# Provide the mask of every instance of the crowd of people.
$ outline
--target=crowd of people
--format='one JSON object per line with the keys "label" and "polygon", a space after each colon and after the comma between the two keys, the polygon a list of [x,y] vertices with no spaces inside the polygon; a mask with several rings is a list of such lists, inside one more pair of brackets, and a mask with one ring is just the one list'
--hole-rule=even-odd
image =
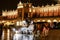
{"label": "crowd of people", "polygon": [[[23,25],[19,26],[16,26],[9,28],[11,32],[10,36],[11,34],[11,40],[36,40],[38,38],[43,37],[47,37],[49,33],[50,25],[50,24],[46,22],[47,23],[42,23],[42,25],[40,24],[36,25],[37,23],[36,24],[31,20],[27,18],[26,20],[23,20],[21,24]],[[2,23],[1,28],[2,29],[0,32],[1,34],[0,35],[2,35],[2,30],[4,30],[2,28],[3,24]]]}
{"label": "crowd of people", "polygon": [[11,29],[12,31],[12,36],[13,34],[12,39],[15,40],[33,40],[34,34],[33,35],[34,27],[33,21],[27,20],[23,20],[22,22],[22,26],[17,26]]}
{"label": "crowd of people", "polygon": [[17,26],[11,29],[12,31],[12,40],[36,40],[37,37],[41,38],[39,37],[43,36],[42,37],[48,36],[49,28],[48,26],[50,26],[46,23],[44,24],[42,28],[40,26],[36,26],[32,20],[26,19],[28,20],[23,20],[22,22],[22,26]]}

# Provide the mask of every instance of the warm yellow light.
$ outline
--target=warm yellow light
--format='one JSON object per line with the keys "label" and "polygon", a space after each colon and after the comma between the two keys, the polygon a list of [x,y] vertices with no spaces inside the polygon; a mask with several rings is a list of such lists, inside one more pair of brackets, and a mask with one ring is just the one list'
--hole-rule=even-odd
{"label": "warm yellow light", "polygon": [[3,20],[2,23],[7,22]]}
{"label": "warm yellow light", "polygon": [[23,6],[18,6],[20,7],[16,7],[19,8],[23,8]]}
{"label": "warm yellow light", "polygon": [[21,0],[19,3],[20,4],[22,4]]}
{"label": "warm yellow light", "polygon": [[22,25],[22,22],[20,20],[20,25]]}
{"label": "warm yellow light", "polygon": [[17,21],[16,26],[19,26],[19,21]]}
{"label": "warm yellow light", "polygon": [[42,20],[42,22],[45,22],[45,20]]}
{"label": "warm yellow light", "polygon": [[37,20],[37,22],[40,22],[40,20]]}
{"label": "warm yellow light", "polygon": [[53,21],[54,22],[58,22],[55,18]]}
{"label": "warm yellow light", "polygon": [[51,22],[51,20],[47,20],[47,22]]}
{"label": "warm yellow light", "polygon": [[5,25],[10,25],[11,23],[10,22],[6,22],[6,23],[3,24]]}
{"label": "warm yellow light", "polygon": [[2,13],[2,16],[6,16],[7,14],[6,13]]}
{"label": "warm yellow light", "polygon": [[44,12],[47,12],[49,10],[46,8],[44,8]]}
{"label": "warm yellow light", "polygon": [[1,21],[0,21],[1,24],[3,22]]}
{"label": "warm yellow light", "polygon": [[20,1],[17,8],[23,8],[23,5],[21,1]]}
{"label": "warm yellow light", "polygon": [[60,20],[59,21],[60,23]]}
{"label": "warm yellow light", "polygon": [[3,30],[2,35],[2,40],[4,40],[5,36],[5,30]]}
{"label": "warm yellow light", "polygon": [[33,9],[33,12],[35,12],[35,9]]}
{"label": "warm yellow light", "polygon": [[31,12],[31,8],[29,8],[29,12]]}
{"label": "warm yellow light", "polygon": [[34,6],[31,7],[34,8]]}
{"label": "warm yellow light", "polygon": [[7,33],[7,40],[10,40],[10,30],[8,28]]}
{"label": "warm yellow light", "polygon": [[10,11],[6,11],[2,12],[2,16],[8,16],[17,15],[18,13],[18,11],[17,10],[13,10],[13,12],[11,9]]}

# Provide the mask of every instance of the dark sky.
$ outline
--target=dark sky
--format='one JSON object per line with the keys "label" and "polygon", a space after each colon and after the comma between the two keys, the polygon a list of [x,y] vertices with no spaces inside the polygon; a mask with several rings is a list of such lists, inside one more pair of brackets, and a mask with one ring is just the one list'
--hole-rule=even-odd
{"label": "dark sky", "polygon": [[[0,11],[3,10],[8,9],[6,10],[16,9],[17,5],[18,4],[20,0],[0,0]],[[40,6],[49,4],[49,5],[53,4],[57,4],[57,2],[53,0],[30,0],[30,1],[34,6],[38,6],[39,5]],[[26,3],[28,0],[21,0],[21,1]]]}

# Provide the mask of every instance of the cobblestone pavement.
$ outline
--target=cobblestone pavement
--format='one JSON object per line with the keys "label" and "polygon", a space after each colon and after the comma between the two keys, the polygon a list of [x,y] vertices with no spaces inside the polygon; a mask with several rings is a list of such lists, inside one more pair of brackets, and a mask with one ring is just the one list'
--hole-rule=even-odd
{"label": "cobblestone pavement", "polygon": [[49,35],[46,37],[39,37],[36,39],[34,40],[60,40],[60,29],[54,29],[49,31]]}
{"label": "cobblestone pavement", "polygon": [[[35,38],[35,40],[60,40],[60,29],[54,29],[49,31],[49,35],[47,37],[38,37],[38,38]],[[4,33],[3,34],[5,34],[3,35],[4,37],[2,37],[2,40],[11,40],[11,39],[7,39],[7,36],[6,36],[7,35],[7,30],[5,30],[3,31]],[[5,35],[5,36],[4,35]],[[4,37],[5,37],[5,38]],[[4,39],[3,39],[4,38]]]}

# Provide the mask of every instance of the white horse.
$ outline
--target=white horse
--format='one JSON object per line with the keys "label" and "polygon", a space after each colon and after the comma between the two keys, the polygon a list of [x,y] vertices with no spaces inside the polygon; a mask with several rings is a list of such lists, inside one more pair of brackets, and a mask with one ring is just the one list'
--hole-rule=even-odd
{"label": "white horse", "polygon": [[33,40],[34,36],[33,32],[34,28],[34,25],[32,21],[31,22],[28,28],[29,33],[28,36],[29,37],[28,40]]}
{"label": "white horse", "polygon": [[18,29],[14,28],[12,30],[14,34],[13,36],[13,40],[22,40],[22,36],[21,31],[20,29],[16,30]]}

